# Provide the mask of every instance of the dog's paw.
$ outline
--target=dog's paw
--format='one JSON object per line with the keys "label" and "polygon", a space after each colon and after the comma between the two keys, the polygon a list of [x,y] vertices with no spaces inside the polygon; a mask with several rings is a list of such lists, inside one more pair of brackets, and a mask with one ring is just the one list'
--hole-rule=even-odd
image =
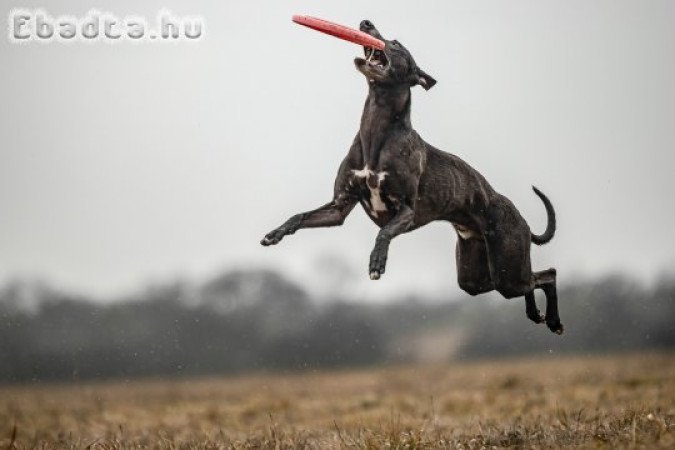
{"label": "dog's paw", "polygon": [[559,320],[554,320],[556,321],[547,321],[546,323],[548,328],[554,333],[560,335],[562,335],[564,331],[564,328],[562,324]]}
{"label": "dog's paw", "polygon": [[543,315],[538,311],[537,310],[536,314],[527,314],[527,317],[536,324],[540,324],[545,322],[545,316]]}
{"label": "dog's paw", "polygon": [[284,229],[278,228],[269,233],[260,241],[261,245],[265,246],[269,246],[274,245],[280,242],[286,233]]}
{"label": "dog's paw", "polygon": [[371,254],[369,268],[369,275],[371,280],[378,280],[385,271],[386,263],[388,254],[387,249],[383,246],[377,245]]}

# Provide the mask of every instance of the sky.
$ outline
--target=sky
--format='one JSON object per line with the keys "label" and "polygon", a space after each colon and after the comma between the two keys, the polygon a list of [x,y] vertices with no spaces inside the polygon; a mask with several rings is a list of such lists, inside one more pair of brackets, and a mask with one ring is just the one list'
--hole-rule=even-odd
{"label": "sky", "polygon": [[[368,259],[378,229],[358,206],[341,228],[302,230],[271,249],[259,246],[260,238],[292,215],[330,201],[335,173],[356,132],[368,85],[352,64],[359,47],[290,23],[292,14],[309,14],[353,26],[368,17],[388,39],[397,39],[411,51],[419,66],[439,81],[432,90],[413,89],[412,124],[428,143],[463,158],[515,203],[536,234],[545,230],[545,210],[529,186],[539,186],[553,201],[558,217],[557,237],[545,247],[533,247],[533,268],[557,267],[560,284],[622,271],[645,281],[673,272],[675,264],[675,210],[673,206],[675,147],[675,1],[605,0],[428,1],[261,2],[235,1],[52,1],[46,9],[51,15],[84,16],[92,7],[118,16],[137,15],[152,19],[164,8],[178,16],[203,16],[206,26],[200,41],[172,43],[11,43],[5,34],[0,44],[0,284],[17,278],[40,279],[59,287],[111,300],[144,285],[177,278],[201,281],[228,269],[273,267],[320,295],[336,290],[373,302],[414,294],[454,299],[458,294],[454,253],[456,235],[448,223],[434,223],[393,241],[386,273],[380,281],[368,280]],[[0,7],[5,23],[11,7],[44,8],[46,3],[18,1]]]}

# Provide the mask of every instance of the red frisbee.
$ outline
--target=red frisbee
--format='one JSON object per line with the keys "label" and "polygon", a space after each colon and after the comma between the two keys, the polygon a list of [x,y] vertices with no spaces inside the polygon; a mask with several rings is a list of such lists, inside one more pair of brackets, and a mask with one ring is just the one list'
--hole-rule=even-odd
{"label": "red frisbee", "polygon": [[336,37],[361,45],[374,48],[380,50],[384,50],[385,43],[381,40],[361,31],[345,26],[321,19],[309,16],[295,15],[292,18],[293,22]]}

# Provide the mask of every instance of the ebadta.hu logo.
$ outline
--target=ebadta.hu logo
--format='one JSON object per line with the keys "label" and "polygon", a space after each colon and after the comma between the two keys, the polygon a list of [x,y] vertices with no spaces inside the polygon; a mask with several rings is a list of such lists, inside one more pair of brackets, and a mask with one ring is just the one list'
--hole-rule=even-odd
{"label": "ebadta.hu logo", "polygon": [[128,15],[122,18],[110,13],[93,10],[80,17],[69,15],[52,16],[44,9],[25,9],[15,8],[8,14],[8,39],[13,43],[36,42],[48,42],[97,41],[118,42],[122,41],[147,42],[196,41],[202,39],[205,31],[205,22],[202,16],[189,16],[179,17],[166,10],[159,11],[153,21],[137,15]]}

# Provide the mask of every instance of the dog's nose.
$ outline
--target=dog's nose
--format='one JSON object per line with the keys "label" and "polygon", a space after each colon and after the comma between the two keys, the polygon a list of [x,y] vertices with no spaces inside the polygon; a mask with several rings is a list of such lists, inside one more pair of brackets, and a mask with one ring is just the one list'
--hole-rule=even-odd
{"label": "dog's nose", "polygon": [[360,29],[363,31],[369,30],[375,27],[374,26],[368,19],[361,21],[360,25]]}

